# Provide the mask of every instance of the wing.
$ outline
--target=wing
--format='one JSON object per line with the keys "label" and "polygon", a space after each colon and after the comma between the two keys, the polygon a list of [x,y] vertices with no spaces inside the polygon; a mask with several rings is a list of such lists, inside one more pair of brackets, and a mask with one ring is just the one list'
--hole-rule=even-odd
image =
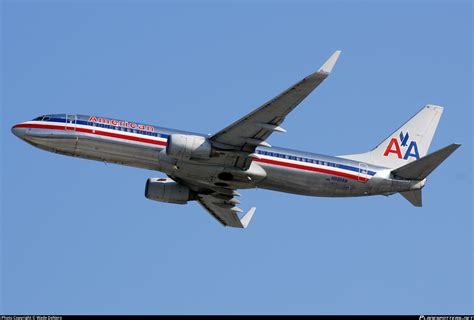
{"label": "wing", "polygon": [[230,150],[243,151],[247,153],[254,153],[256,146],[270,146],[265,141],[274,131],[285,132],[280,126],[288,114],[319,85],[330,73],[340,55],[340,51],[335,51],[332,55],[323,65],[318,71],[308,76],[291,87],[276,97],[272,99],[260,107],[214,135],[209,139],[221,148]]}
{"label": "wing", "polygon": [[240,228],[245,228],[247,227],[255,212],[256,208],[252,207],[241,219],[237,214],[243,211],[235,205],[239,203],[232,195],[228,195],[217,193],[212,194],[208,195],[198,194],[198,202],[216,219],[225,226]]}

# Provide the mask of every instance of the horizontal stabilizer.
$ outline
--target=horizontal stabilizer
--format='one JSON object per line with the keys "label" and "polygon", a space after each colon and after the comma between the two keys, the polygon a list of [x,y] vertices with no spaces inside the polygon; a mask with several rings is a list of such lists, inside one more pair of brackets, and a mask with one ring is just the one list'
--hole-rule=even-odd
{"label": "horizontal stabilizer", "polygon": [[417,190],[408,191],[404,192],[400,192],[400,194],[412,204],[416,207],[421,207],[422,205],[422,196],[421,189],[419,189]]}
{"label": "horizontal stabilizer", "polygon": [[[392,171],[393,175],[398,178],[410,180],[423,180],[460,146],[460,144],[452,144],[448,146],[432,153],[420,159],[403,166]],[[421,195],[420,200],[421,202]]]}

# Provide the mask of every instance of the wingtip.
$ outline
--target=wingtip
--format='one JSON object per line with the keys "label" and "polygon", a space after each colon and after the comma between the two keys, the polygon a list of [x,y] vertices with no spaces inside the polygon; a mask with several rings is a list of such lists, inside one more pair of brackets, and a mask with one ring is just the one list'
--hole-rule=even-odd
{"label": "wingtip", "polygon": [[461,144],[459,143],[452,143],[450,146],[452,150],[452,152],[454,152],[459,148],[461,147]]}
{"label": "wingtip", "polygon": [[318,71],[318,72],[327,73],[327,74],[331,73],[331,72],[337,61],[341,53],[341,50],[336,50],[330,57],[321,67]]}
{"label": "wingtip", "polygon": [[241,223],[243,228],[247,228],[256,210],[256,207],[253,207],[249,209],[249,210],[240,220]]}
{"label": "wingtip", "polygon": [[448,146],[444,148],[447,148],[452,150],[452,152],[453,152],[457,150],[461,145],[460,143],[453,143]]}

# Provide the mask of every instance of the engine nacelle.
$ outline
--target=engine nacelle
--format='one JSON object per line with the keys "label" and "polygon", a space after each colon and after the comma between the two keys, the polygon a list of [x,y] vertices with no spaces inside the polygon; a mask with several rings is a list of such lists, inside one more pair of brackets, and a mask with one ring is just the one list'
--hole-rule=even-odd
{"label": "engine nacelle", "polygon": [[176,134],[171,134],[168,139],[166,150],[166,154],[171,157],[182,160],[188,160],[192,158],[197,159],[209,159],[213,152],[211,143],[204,137],[192,135]]}
{"label": "engine nacelle", "polygon": [[190,200],[194,200],[194,193],[187,187],[183,185],[179,184],[175,182],[171,179],[163,178],[149,178],[146,183],[145,194],[146,198],[153,200],[158,201],[177,204],[186,204]]}

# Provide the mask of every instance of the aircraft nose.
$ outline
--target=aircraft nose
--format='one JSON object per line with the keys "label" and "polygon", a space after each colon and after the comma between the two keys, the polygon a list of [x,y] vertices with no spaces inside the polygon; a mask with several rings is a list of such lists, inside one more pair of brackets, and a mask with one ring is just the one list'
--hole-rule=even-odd
{"label": "aircraft nose", "polygon": [[26,128],[22,128],[17,125],[16,125],[12,127],[11,130],[14,135],[21,139],[23,139],[26,133]]}

